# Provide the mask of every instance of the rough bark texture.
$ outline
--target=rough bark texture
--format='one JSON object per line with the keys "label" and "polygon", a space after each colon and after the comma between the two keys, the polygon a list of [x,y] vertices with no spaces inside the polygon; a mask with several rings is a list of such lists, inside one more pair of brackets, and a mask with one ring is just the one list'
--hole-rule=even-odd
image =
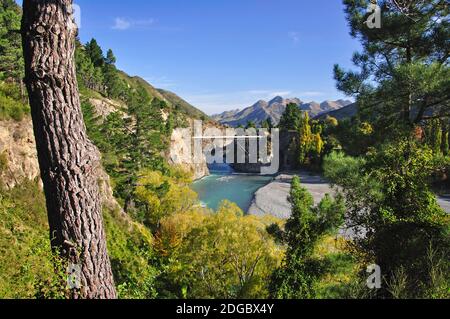
{"label": "rough bark texture", "polygon": [[52,247],[71,264],[81,267],[80,289],[72,291],[72,298],[116,298],[116,294],[111,267],[107,252],[98,182],[96,173],[99,166],[99,156],[95,147],[88,139],[81,111],[79,95],[74,62],[75,40],[77,29],[72,17],[72,0],[24,0],[22,30],[26,77],[25,79],[29,95],[39,162],[47,203]]}

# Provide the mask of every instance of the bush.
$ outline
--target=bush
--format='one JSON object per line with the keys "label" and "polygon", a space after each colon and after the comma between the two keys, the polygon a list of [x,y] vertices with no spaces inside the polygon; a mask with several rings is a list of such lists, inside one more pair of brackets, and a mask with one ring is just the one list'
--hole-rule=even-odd
{"label": "bush", "polygon": [[58,259],[51,254],[48,226],[44,197],[37,182],[28,182],[10,191],[0,191],[0,298],[64,298],[65,294],[61,281],[60,271],[55,272],[54,263]]}
{"label": "bush", "polygon": [[12,84],[8,84],[4,82],[0,82],[0,120],[5,120],[12,119],[16,121],[21,121],[24,117],[26,115],[30,113],[29,105],[23,103],[20,94],[20,90],[16,85]]}
{"label": "bush", "polygon": [[375,263],[381,267],[386,285],[378,292],[378,297],[403,297],[420,298],[425,296],[433,283],[430,275],[428,254],[430,244],[439,256],[449,256],[449,216],[439,207],[436,198],[429,186],[430,176],[436,169],[432,151],[413,140],[403,138],[383,146],[367,155],[364,160],[357,160],[340,155],[329,156],[325,161],[326,176],[340,186],[345,196],[348,215],[347,219],[356,226],[354,230],[358,236],[353,240],[352,251],[359,259],[359,263],[364,266]]}
{"label": "bush", "polygon": [[153,238],[150,232],[142,225],[131,220],[128,216],[124,215],[117,211],[112,211],[104,209],[104,219],[107,237],[108,251],[112,266],[115,282],[118,289],[118,297],[124,299],[148,299],[155,298],[157,295],[154,282],[158,272],[152,264],[154,258],[152,246],[153,244]]}
{"label": "bush", "polygon": [[[67,285],[66,266],[61,259],[53,254],[50,246],[48,222],[44,195],[37,182],[26,182],[10,191],[0,190],[0,299],[7,298],[41,298],[62,299],[68,296]],[[120,298],[153,298],[157,296],[154,287],[154,279],[157,273],[152,264],[154,257],[152,253],[153,239],[148,230],[142,225],[132,221],[126,216],[114,211],[105,210],[103,212],[106,230],[108,249],[112,265],[113,272]]]}
{"label": "bush", "polygon": [[165,297],[190,298],[268,298],[267,285],[272,271],[280,264],[283,253],[283,248],[279,247],[266,231],[266,226],[275,219],[267,220],[253,216],[244,216],[243,212],[234,204],[224,201],[216,213],[205,211],[199,208],[188,212],[173,215],[162,220],[160,229],[156,237],[156,246],[162,257],[166,270],[159,278],[159,286]]}
{"label": "bush", "polygon": [[335,201],[328,195],[315,207],[313,197],[305,188],[301,186],[300,179],[296,176],[292,182],[292,186],[290,196],[290,201],[292,205],[292,214],[286,224],[282,237],[287,246],[286,256],[281,267],[274,272],[271,279],[270,290],[272,298],[287,299],[308,299],[316,297],[315,286],[317,282],[324,274],[324,270],[319,259],[314,254],[315,249],[319,242],[326,236],[334,232],[342,225],[345,208],[342,198],[338,196]]}

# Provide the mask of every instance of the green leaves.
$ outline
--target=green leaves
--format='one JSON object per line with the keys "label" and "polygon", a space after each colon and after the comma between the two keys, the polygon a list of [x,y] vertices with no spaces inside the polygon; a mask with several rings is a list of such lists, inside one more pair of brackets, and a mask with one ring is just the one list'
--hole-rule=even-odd
{"label": "green leaves", "polygon": [[301,111],[298,106],[294,103],[289,103],[286,108],[286,110],[282,116],[279,125],[280,129],[289,131],[290,130],[299,130],[303,116]]}
{"label": "green leaves", "polygon": [[449,50],[448,39],[450,35],[449,21],[445,18],[449,12],[448,2],[440,0],[410,2],[410,12],[414,12],[414,19],[397,10],[386,1],[379,2],[382,14],[382,29],[370,29],[364,23],[369,0],[345,0],[344,4],[352,35],[361,41],[362,51],[354,54],[353,62],[359,71],[345,71],[336,65],[334,71],[338,89],[348,95],[354,95],[357,99],[363,118],[374,122],[376,129],[382,132],[397,130],[409,132],[413,126],[432,116],[445,117],[444,109],[448,110],[450,98],[448,91],[450,78],[448,60]]}
{"label": "green leaves", "polygon": [[[293,299],[314,298],[315,294],[314,289],[314,283],[319,279],[321,272],[318,266],[318,262],[313,255],[314,249],[320,240],[322,238],[342,225],[345,208],[342,197],[338,196],[335,201],[328,195],[322,200],[318,206],[313,207],[314,203],[313,198],[309,192],[302,186],[298,177],[293,178],[290,199],[292,206],[292,216],[286,223],[284,232],[281,236],[287,246],[287,253],[282,267],[273,273],[270,289],[272,297],[277,298],[289,298]],[[271,230],[275,230],[273,226]]]}
{"label": "green leaves", "polygon": [[24,75],[24,63],[22,55],[22,45],[20,32],[21,18],[21,11],[19,6],[12,0],[2,0],[0,3],[0,80],[11,79],[11,78],[17,83],[21,82]]}
{"label": "green leaves", "polygon": [[[407,295],[418,297],[423,295],[430,285],[428,275],[423,270],[427,265],[427,251],[430,244],[440,253],[449,253],[449,243],[446,231],[449,225],[448,215],[439,207],[436,198],[429,186],[429,178],[436,169],[436,162],[431,149],[410,138],[402,138],[385,144],[374,150],[362,159],[358,159],[336,154],[325,158],[325,175],[339,185],[345,197],[347,209],[347,218],[351,224],[356,225],[355,232],[361,235],[353,240],[353,251],[363,266],[373,261],[382,268],[387,285],[394,284],[396,274],[401,268],[407,276]],[[379,291],[379,297],[393,297],[388,290],[384,289]]]}

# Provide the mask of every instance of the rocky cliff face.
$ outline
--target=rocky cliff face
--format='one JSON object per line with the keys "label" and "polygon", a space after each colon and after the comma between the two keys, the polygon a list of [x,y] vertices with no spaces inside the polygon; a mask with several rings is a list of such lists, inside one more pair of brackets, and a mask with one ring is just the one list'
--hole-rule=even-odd
{"label": "rocky cliff face", "polygon": [[24,180],[32,180],[39,176],[39,168],[36,151],[31,119],[27,118],[19,122],[13,121],[0,121],[0,155],[2,159],[2,164],[0,170],[0,178],[3,185],[9,189],[13,188],[19,184]]}
{"label": "rocky cliff face", "polygon": [[[4,121],[0,121],[0,184],[9,189],[11,189],[20,184],[25,180],[33,180],[40,177],[40,172],[38,163],[32,122],[30,117],[26,117],[25,119],[19,122],[10,120]],[[172,136],[172,140],[168,160],[171,165],[179,165],[192,172],[195,179],[199,179],[210,174],[206,162],[205,156],[200,164],[188,164],[192,162],[184,155],[183,150],[187,146],[183,136],[183,129],[175,129]],[[104,205],[109,208],[114,209],[121,209],[114,196],[109,177],[105,170],[100,166],[97,173],[99,177],[99,181]],[[105,118],[111,113],[119,110],[126,106],[112,100],[91,98],[89,101],[94,107],[95,111],[99,117]]]}
{"label": "rocky cliff face", "polygon": [[[170,147],[165,157],[169,164],[179,166],[192,173],[195,180],[200,179],[210,174],[206,162],[206,157],[202,157],[201,163],[194,164],[190,156],[186,154],[185,150],[190,149],[184,136],[186,128],[177,128],[172,132]],[[103,98],[102,99],[92,98],[88,101],[94,106],[95,113],[100,117],[104,119],[110,114],[117,111],[120,111],[127,106],[118,102]],[[164,121],[167,121],[169,115],[166,111],[162,111],[162,116]],[[193,127],[193,120],[188,118],[188,122],[191,128]]]}
{"label": "rocky cliff face", "polygon": [[[192,135],[189,128],[178,128],[173,131],[171,139],[171,144],[168,158],[169,164],[179,166],[192,173],[194,179],[197,180],[209,175],[209,170],[207,165],[206,156],[202,156],[200,163],[194,163],[193,158],[193,153],[192,140],[188,138]],[[191,125],[192,128],[192,122]]]}
{"label": "rocky cliff face", "polygon": [[[4,187],[10,189],[20,184],[25,180],[33,180],[40,177],[40,173],[35,143],[32,123],[31,119],[28,117],[19,122],[13,121],[0,121],[0,156],[1,160],[0,171],[0,180]],[[109,176],[99,164],[97,172],[102,199],[105,206],[111,209],[121,209],[114,197]]]}

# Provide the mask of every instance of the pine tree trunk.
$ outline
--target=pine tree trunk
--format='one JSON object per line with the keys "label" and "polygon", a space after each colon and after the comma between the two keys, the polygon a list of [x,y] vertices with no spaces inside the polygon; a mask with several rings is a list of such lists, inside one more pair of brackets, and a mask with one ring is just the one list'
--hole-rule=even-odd
{"label": "pine tree trunk", "polygon": [[39,162],[46,197],[52,248],[71,264],[81,268],[80,283],[82,288],[72,290],[71,298],[116,298],[116,294],[111,267],[107,252],[100,195],[96,172],[99,167],[99,156],[96,148],[88,139],[81,111],[78,87],[76,77],[74,57],[77,28],[72,19],[72,0],[24,0],[23,7],[22,33],[25,64],[25,79],[30,102]]}

